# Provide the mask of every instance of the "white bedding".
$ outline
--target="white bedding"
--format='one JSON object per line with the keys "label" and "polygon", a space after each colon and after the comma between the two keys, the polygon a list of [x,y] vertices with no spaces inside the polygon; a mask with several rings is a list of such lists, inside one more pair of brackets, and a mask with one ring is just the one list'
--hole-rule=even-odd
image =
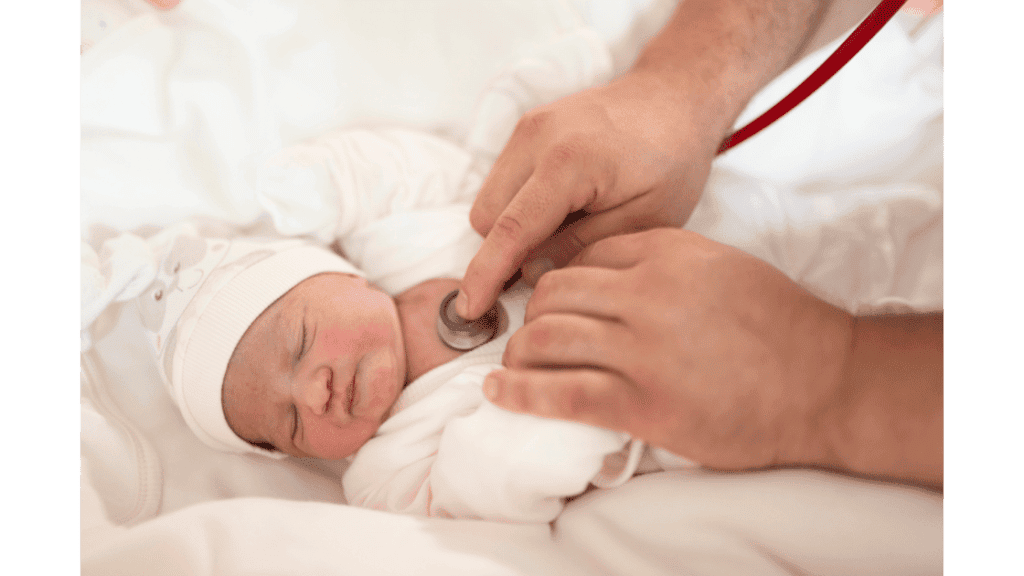
{"label": "white bedding", "polygon": [[[523,574],[783,574],[942,573],[942,498],[932,493],[810,472],[792,471],[723,476],[704,472],[654,474],[577,499],[552,527],[406,517],[344,506],[337,464],[216,454],[191,437],[163,390],[130,308],[120,304],[142,280],[109,258],[101,243],[116,230],[166,226],[187,217],[208,216],[241,228],[318,235],[315,219],[274,220],[255,192],[266,183],[263,167],[280,148],[340,127],[389,125],[426,131],[453,142],[482,175],[523,110],[605,79],[623,67],[671,8],[671,2],[445,1],[185,0],[177,11],[161,14],[143,9],[82,54],[83,353],[82,358],[82,557],[86,574],[406,574],[410,573]],[[687,227],[751,251],[831,301],[852,310],[887,308],[939,309],[942,305],[942,16],[923,23],[900,14],[840,75],[778,124],[718,160],[705,196]],[[741,121],[771,104],[825,58],[829,46],[796,65],[759,95]],[[360,239],[371,250],[372,230]]]}

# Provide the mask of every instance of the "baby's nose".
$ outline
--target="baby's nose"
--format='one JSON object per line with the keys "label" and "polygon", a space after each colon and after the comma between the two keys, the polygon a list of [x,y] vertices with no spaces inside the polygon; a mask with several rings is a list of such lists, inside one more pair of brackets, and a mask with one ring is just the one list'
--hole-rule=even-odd
{"label": "baby's nose", "polygon": [[300,380],[296,396],[297,401],[308,408],[316,415],[322,415],[327,412],[331,394],[331,370],[325,367],[317,370]]}

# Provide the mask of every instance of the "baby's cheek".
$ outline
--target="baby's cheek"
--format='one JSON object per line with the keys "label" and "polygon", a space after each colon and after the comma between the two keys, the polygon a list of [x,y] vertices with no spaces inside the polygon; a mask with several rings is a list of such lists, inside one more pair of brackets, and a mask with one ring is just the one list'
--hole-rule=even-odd
{"label": "baby's cheek", "polygon": [[354,344],[358,339],[358,334],[352,330],[346,330],[336,326],[334,327],[329,327],[324,331],[323,338],[323,351],[333,357],[348,355],[353,353],[355,348]]}
{"label": "baby's cheek", "polygon": [[339,326],[328,326],[323,333],[323,351],[333,357],[348,356],[367,351],[390,342],[394,337],[394,330],[390,324],[383,322],[366,322],[355,329],[343,328]]}
{"label": "baby's cheek", "polygon": [[339,459],[347,457],[355,452],[372,437],[376,429],[375,424],[358,421],[341,427],[328,423],[319,423],[308,428],[307,441],[313,456],[324,459]]}

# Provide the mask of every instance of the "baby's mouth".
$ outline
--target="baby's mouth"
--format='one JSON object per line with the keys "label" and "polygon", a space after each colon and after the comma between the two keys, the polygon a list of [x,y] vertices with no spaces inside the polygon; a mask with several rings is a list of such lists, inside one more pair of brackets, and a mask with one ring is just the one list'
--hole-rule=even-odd
{"label": "baby's mouth", "polygon": [[352,408],[355,398],[356,393],[355,388],[355,371],[344,391],[344,400],[340,399],[334,388],[334,374],[332,370],[331,376],[329,377],[327,385],[329,396],[326,406],[325,413],[333,417],[337,416],[334,409],[335,400],[340,400],[343,402],[342,406],[346,414],[350,419],[352,416]]}
{"label": "baby's mouth", "polygon": [[328,393],[328,398],[325,404],[324,409],[324,414],[330,414],[331,412],[332,404],[335,397],[333,386],[333,370],[329,374],[326,384],[326,386]]}
{"label": "baby's mouth", "polygon": [[355,403],[358,390],[357,389],[357,377],[362,360],[360,360],[353,371],[352,377],[346,392],[346,412],[350,418],[354,418],[353,407]]}

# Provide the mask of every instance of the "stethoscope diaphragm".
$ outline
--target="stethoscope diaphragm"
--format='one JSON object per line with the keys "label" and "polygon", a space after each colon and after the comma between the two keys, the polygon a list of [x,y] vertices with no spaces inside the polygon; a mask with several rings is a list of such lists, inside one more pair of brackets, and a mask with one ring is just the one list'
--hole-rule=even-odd
{"label": "stethoscope diaphragm", "polygon": [[454,303],[459,290],[454,290],[442,300],[436,325],[439,338],[450,348],[461,351],[471,350],[491,340],[497,333],[499,321],[498,303],[476,320],[470,321],[464,319],[456,313]]}

